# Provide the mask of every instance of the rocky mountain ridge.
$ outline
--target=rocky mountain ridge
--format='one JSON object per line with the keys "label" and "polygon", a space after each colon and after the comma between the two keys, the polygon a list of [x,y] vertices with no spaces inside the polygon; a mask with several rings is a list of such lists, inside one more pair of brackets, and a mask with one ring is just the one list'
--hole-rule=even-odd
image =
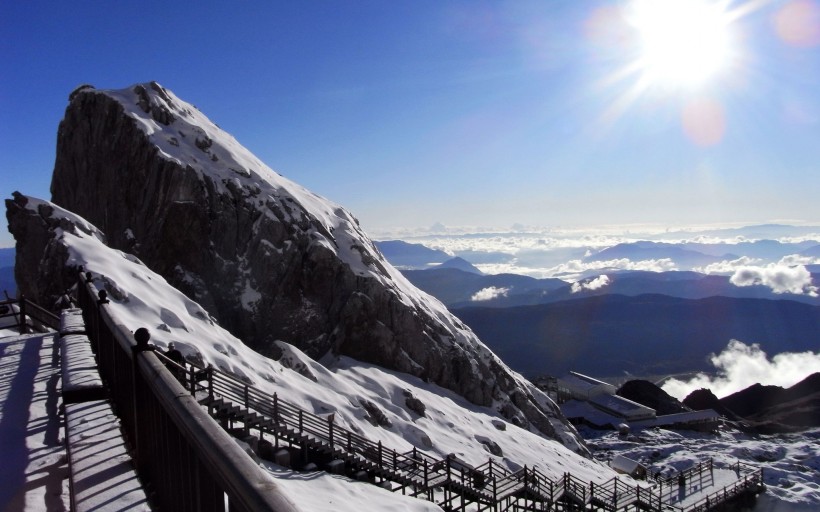
{"label": "rocky mountain ridge", "polygon": [[[535,429],[582,453],[587,450],[552,402],[544,394],[506,366],[462,322],[448,312],[441,303],[413,287],[384,258],[348,211],[275,173],[193,107],[153,81],[120,90],[101,91],[85,85],[74,91],[58,132],[57,154],[51,188],[54,202],[101,228],[109,246],[134,255],[202,306],[225,327],[257,351],[275,358],[281,356],[280,340],[290,342],[317,360],[328,354],[343,355],[417,376],[460,394],[477,405],[494,406],[510,420]],[[22,195],[7,203],[9,224],[18,241],[18,256],[45,251],[41,237],[25,235],[56,229],[27,209]],[[19,282],[32,283],[40,269],[21,266]],[[22,291],[49,304],[46,291],[30,287]]]}

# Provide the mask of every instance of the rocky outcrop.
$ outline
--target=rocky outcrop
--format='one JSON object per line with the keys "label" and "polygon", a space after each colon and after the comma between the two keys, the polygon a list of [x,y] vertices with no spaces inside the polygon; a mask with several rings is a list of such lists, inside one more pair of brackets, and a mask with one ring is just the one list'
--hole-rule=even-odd
{"label": "rocky outcrop", "polygon": [[685,412],[689,410],[679,401],[651,382],[646,380],[637,379],[625,382],[616,392],[616,395],[620,396],[655,410],[658,415],[665,415]]}
{"label": "rocky outcrop", "polygon": [[53,202],[84,217],[107,233],[108,245],[133,254],[209,311],[221,324],[260,353],[277,356],[276,340],[288,341],[316,359],[344,355],[423,378],[456,392],[476,404],[493,407],[584,454],[583,443],[547,396],[509,369],[438,301],[417,290],[385,260],[349,212],[272,171],[194,108],[154,82],[123,90],[99,91],[85,85],[72,93],[59,133],[52,187]]}
{"label": "rocky outcrop", "polygon": [[755,384],[745,389],[720,399],[720,403],[744,418],[756,431],[766,434],[798,431],[820,426],[820,373],[814,373],[788,389],[778,386]]}
{"label": "rocky outcrop", "polygon": [[722,416],[732,421],[739,421],[743,418],[741,418],[723,405],[710,389],[705,388],[701,388],[691,392],[682,402],[687,407],[693,410],[697,411],[709,409],[713,409]]}
{"label": "rocky outcrop", "polygon": [[34,300],[45,308],[56,309],[56,305],[64,293],[77,284],[79,264],[68,264],[70,255],[67,247],[60,242],[61,232],[67,231],[83,236],[93,236],[103,240],[103,234],[80,218],[69,219],[64,216],[53,216],[53,205],[27,197],[15,191],[12,198],[5,201],[9,230],[18,242],[16,247],[15,277],[20,293]]}

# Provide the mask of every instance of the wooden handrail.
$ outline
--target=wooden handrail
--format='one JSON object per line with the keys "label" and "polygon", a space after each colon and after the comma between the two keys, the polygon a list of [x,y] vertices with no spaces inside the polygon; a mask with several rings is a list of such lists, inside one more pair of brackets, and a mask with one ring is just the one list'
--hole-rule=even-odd
{"label": "wooden handrail", "polygon": [[[79,282],[78,291],[86,320],[89,337],[98,349],[98,359],[103,378],[109,386],[114,407],[122,422],[127,441],[134,454],[137,472],[142,480],[151,484],[155,502],[161,509],[178,510],[182,508],[225,512],[225,494],[231,511],[256,511],[297,512],[299,508],[281,492],[273,479],[263,471],[201,407],[185,387],[177,380],[150,346],[139,349],[130,330],[118,322],[104,297],[95,300],[96,289],[91,282]],[[173,445],[173,453],[167,451]]]}
{"label": "wooden handrail", "polygon": [[[30,318],[34,321],[31,327],[37,327],[37,323],[50,329],[55,330],[59,329],[59,317],[36,303],[23,296],[18,299],[8,298],[0,302],[0,306],[9,306],[9,313],[0,315],[0,318],[14,317],[14,323],[9,326],[19,328],[19,331],[22,335],[28,333],[29,326],[26,317]],[[18,306],[19,311],[14,310],[14,305]]]}

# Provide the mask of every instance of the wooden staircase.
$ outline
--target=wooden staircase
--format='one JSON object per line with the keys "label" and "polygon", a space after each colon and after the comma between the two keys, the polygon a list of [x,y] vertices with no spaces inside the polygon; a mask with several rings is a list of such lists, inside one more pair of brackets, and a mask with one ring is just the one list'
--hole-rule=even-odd
{"label": "wooden staircase", "polygon": [[[587,483],[568,473],[557,479],[552,479],[535,468],[526,467],[512,473],[491,459],[481,466],[475,467],[451,455],[439,460],[415,449],[403,454],[335,425],[332,418],[323,418],[307,412],[279,398],[276,394],[269,396],[232,377],[212,369],[195,369],[188,372],[191,392],[200,397],[199,401],[217,421],[239,423],[247,433],[251,428],[260,432],[260,438],[273,437],[275,447],[297,447],[306,457],[342,462],[347,473],[351,475],[365,473],[369,481],[389,486],[394,491],[433,501],[446,510],[465,510],[468,505],[479,511],[532,510],[595,510],[615,512],[630,510],[662,511],[667,508],[659,495],[650,488],[627,484],[616,477],[603,484]],[[748,492],[759,492],[762,485],[762,476],[753,479]],[[709,510],[721,505],[715,496],[706,508],[699,504],[697,511]],[[733,497],[744,491],[744,487],[734,490]],[[200,384],[207,379],[207,386]]]}

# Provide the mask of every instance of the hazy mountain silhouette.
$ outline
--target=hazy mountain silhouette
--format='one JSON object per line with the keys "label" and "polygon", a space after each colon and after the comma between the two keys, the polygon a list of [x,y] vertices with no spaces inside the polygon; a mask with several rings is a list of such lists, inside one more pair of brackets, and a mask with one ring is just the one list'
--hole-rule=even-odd
{"label": "hazy mountain silhouette", "polygon": [[476,267],[466,260],[460,257],[456,257],[448,260],[440,264],[437,268],[451,268],[461,270],[470,273],[482,275],[484,274]]}
{"label": "hazy mountain silhouette", "polygon": [[559,279],[538,279],[527,276],[512,274],[481,275],[456,268],[448,268],[440,266],[426,270],[404,270],[403,274],[417,287],[434,296],[449,306],[460,304],[472,304],[471,297],[482,289],[492,287],[508,289],[510,297],[499,302],[493,299],[480,304],[498,304],[503,306],[540,303],[542,297],[554,291],[568,286],[566,282]]}
{"label": "hazy mountain silhouette", "polygon": [[[506,289],[506,293],[481,302],[481,307],[508,307],[543,304],[593,296],[616,294],[631,296],[647,294],[656,294],[689,299],[699,299],[716,296],[778,300],[791,300],[820,306],[820,298],[793,294],[776,294],[769,287],[761,285],[738,287],[731,283],[729,276],[709,275],[688,271],[655,272],[643,271],[624,271],[607,274],[609,283],[595,290],[584,290],[574,293],[571,284],[559,279],[540,279],[514,274],[485,275],[480,278],[458,268],[445,268],[441,265],[427,270],[404,270],[404,274],[414,285],[436,297],[452,309],[478,305],[471,298],[479,290],[492,286]],[[807,266],[810,271],[815,267]]]}
{"label": "hazy mountain silhouette", "polygon": [[7,291],[12,298],[16,293],[16,285],[14,275],[15,248],[2,248],[0,251],[0,300],[4,300],[6,298],[2,291]]}
{"label": "hazy mountain silhouette", "polygon": [[638,242],[617,244],[584,258],[584,261],[603,261],[623,259],[634,261],[670,259],[680,267],[687,268],[702,266],[725,260],[733,260],[739,257],[732,254],[710,255],[685,247],[680,244],[675,244],[659,242],[642,241]]}
{"label": "hazy mountain silhouette", "polygon": [[707,355],[722,351],[731,339],[758,344],[768,353],[815,350],[817,333],[820,329],[820,307],[787,300],[773,300],[715,297],[694,300],[657,295],[641,295],[634,297],[619,295],[605,295],[540,305],[504,308],[474,307],[453,309],[454,313],[513,368],[529,376],[547,374],[560,375],[571,369],[598,376],[616,376],[626,372],[637,375],[659,374],[711,369]]}
{"label": "hazy mountain silhouette", "polygon": [[443,251],[439,250],[431,249],[421,244],[410,243],[399,240],[392,240],[388,241],[378,241],[374,242],[377,247],[386,259],[393,265],[398,268],[427,268],[432,264],[442,263],[452,258],[452,256]]}

